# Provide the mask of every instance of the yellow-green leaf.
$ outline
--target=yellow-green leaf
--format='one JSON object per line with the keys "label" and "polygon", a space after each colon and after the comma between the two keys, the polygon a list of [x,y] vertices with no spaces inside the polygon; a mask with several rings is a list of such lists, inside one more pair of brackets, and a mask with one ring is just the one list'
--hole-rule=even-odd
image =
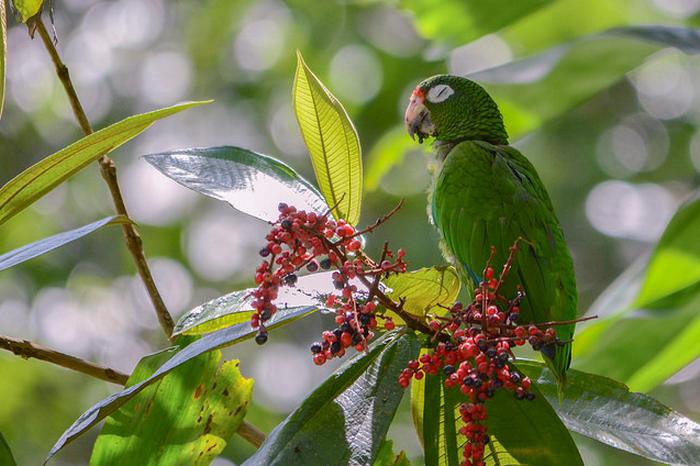
{"label": "yellow-green leaf", "polygon": [[115,149],[144,131],[156,121],[191,107],[198,106],[212,101],[183,103],[162,109],[129,117],[121,121],[82,138],[23,171],[0,189],[0,225],[30,205],[58,185],[92,162]]}
{"label": "yellow-green leaf", "polygon": [[[456,301],[460,290],[460,281],[456,270],[451,266],[423,268],[405,273],[391,276],[382,282],[391,290],[388,294],[391,298],[396,300],[400,299],[404,301],[403,310],[416,317],[424,319],[429,312],[442,313]],[[397,316],[392,313],[393,320],[400,325],[403,321]]]}
{"label": "yellow-green leaf", "polygon": [[308,149],[319,187],[329,206],[333,207],[333,215],[337,218],[343,218],[354,226],[359,221],[362,191],[362,164],[360,144],[357,132],[347,113],[341,104],[312,72],[305,63],[300,52],[297,52],[298,62],[293,85],[293,98],[295,114],[304,140]]}
{"label": "yellow-green leaf", "polygon": [[20,15],[22,22],[25,22],[29,19],[37,14],[40,10],[43,4],[43,0],[12,0],[14,7]]}

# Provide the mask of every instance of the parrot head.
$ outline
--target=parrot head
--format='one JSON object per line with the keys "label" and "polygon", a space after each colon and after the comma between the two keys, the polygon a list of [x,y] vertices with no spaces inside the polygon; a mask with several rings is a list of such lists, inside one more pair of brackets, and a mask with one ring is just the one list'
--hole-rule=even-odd
{"label": "parrot head", "polygon": [[411,138],[418,136],[419,142],[428,137],[435,137],[437,141],[452,142],[467,140],[480,140],[495,144],[508,144],[508,137],[503,122],[502,116],[495,102],[481,86],[468,79],[451,75],[437,75],[423,81],[414,89],[405,113],[405,123]]}

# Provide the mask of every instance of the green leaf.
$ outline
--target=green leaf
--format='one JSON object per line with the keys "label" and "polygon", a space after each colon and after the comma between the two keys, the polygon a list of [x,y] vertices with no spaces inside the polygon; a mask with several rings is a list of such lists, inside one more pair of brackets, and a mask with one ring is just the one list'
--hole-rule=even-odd
{"label": "green leaf", "polygon": [[[432,312],[443,314],[446,307],[452,306],[458,297],[460,289],[460,281],[456,270],[451,266],[441,266],[420,269],[401,274],[391,276],[382,282],[392,291],[386,293],[394,300],[404,299],[403,310],[412,315],[424,319],[427,313]],[[391,315],[397,323],[403,321],[397,316]]]}
{"label": "green leaf", "polygon": [[294,110],[303,138],[308,149],[319,186],[329,206],[333,207],[333,215],[337,218],[343,218],[352,225],[356,225],[360,216],[363,185],[362,161],[359,138],[352,122],[341,104],[320,81],[306,65],[300,52],[297,53],[298,62],[294,80],[293,93]]}
{"label": "green leaf", "polygon": [[[550,49],[535,56],[473,74],[469,76],[483,85],[500,106],[511,137],[515,138],[537,128],[542,122],[555,118],[583,102],[622,79],[626,73],[641,65],[648,56],[666,47],[676,47],[683,51],[696,53],[700,51],[700,36],[696,30],[670,26],[630,26],[588,36]],[[556,89],[556,98],[552,98],[552,89]]]}
{"label": "green leaf", "polygon": [[679,208],[669,223],[656,246],[649,262],[645,279],[633,306],[641,307],[700,282],[700,224],[700,192]]}
{"label": "green leaf", "polygon": [[109,225],[130,223],[130,220],[124,216],[117,215],[108,217],[76,229],[60,233],[26,245],[8,252],[0,256],[0,271],[4,270],[39,256],[69,243],[91,233],[105,225]]}
{"label": "green leaf", "polygon": [[144,159],[165,175],[186,187],[210,197],[227,202],[236,209],[247,214],[266,221],[275,222],[279,217],[278,204],[284,202],[303,210],[324,214],[329,208],[317,190],[290,167],[276,159],[234,146],[220,146],[222,147],[193,148],[144,156]]}
{"label": "green leaf", "polygon": [[[58,451],[115,411],[147,387],[156,382],[181,365],[205,353],[232,345],[250,338],[255,334],[256,330],[252,329],[249,322],[241,324],[219,330],[205,335],[181,349],[168,360],[146,379],[108,397],[94,405],[82,414],[62,435],[53,446],[46,460],[47,463]],[[301,309],[286,313],[281,311],[275,314],[271,320],[275,322],[271,325],[267,325],[268,328],[275,328],[281,325],[287,320],[303,315],[307,315],[312,311]]]}
{"label": "green leaf", "polygon": [[[613,283],[593,306],[596,310],[608,306],[608,316],[589,325],[576,336],[574,363],[576,367],[587,371],[603,373],[629,384],[635,390],[648,391],[700,356],[700,319],[697,315],[697,308],[700,304],[700,249],[696,239],[700,234],[700,198],[696,196],[681,207],[672,219],[649,260],[646,272],[636,265],[624,274],[630,279],[621,279]],[[642,287],[635,298],[630,293],[640,289],[639,281]],[[608,301],[604,296],[622,298]]]}
{"label": "green leaf", "polygon": [[567,383],[560,402],[555,378],[544,364],[538,362],[519,360],[517,366],[536,382],[540,391],[550,402],[567,427],[573,431],[619,449],[627,451],[661,463],[684,465],[695,465],[700,457],[700,425],[665,406],[653,398],[643,394],[630,392],[627,387],[609,378],[570,369],[567,373]]}
{"label": "green leaf", "polygon": [[[90,462],[91,466],[120,464],[197,465],[208,465],[224,448],[228,440],[241,424],[252,396],[253,380],[242,377],[237,360],[227,361],[220,365],[222,355],[219,350],[199,356],[180,366],[166,377],[144,390],[108,418],[95,444]],[[147,357],[138,364],[136,373],[129,378],[131,384],[141,381],[154,372],[162,361],[158,358]],[[139,370],[145,365],[146,371]]]}
{"label": "green leaf", "polygon": [[381,445],[372,466],[411,466],[410,462],[403,451],[396,455],[393,450],[393,440],[384,440]]}
{"label": "green leaf", "polygon": [[15,9],[20,15],[22,22],[25,22],[29,19],[37,14],[40,10],[43,4],[43,0],[12,0],[12,3]]}
{"label": "green leaf", "polygon": [[7,18],[5,1],[0,2],[0,77],[0,116],[1,118],[4,105],[5,97],[6,72],[7,52]]}
{"label": "green leaf", "polygon": [[492,0],[488,1],[478,0],[400,0],[401,7],[408,9],[415,15],[415,21],[421,35],[427,38],[437,39],[457,44],[468,42],[478,38],[483,35],[497,31],[522,18],[554,2],[553,0],[519,0],[515,2],[507,0]]}
{"label": "green leaf", "polygon": [[0,464],[4,466],[17,466],[13,456],[10,448],[3,435],[0,432]]}
{"label": "green leaf", "polygon": [[[199,306],[184,314],[175,325],[174,334],[199,335],[243,322],[248,322],[252,313],[253,292],[256,288],[250,288],[233,292],[214,299]],[[278,309],[286,313],[293,312],[300,317],[316,310],[325,308],[325,297],[329,294],[335,294],[339,296],[340,292],[333,285],[332,276],[333,272],[323,272],[299,277],[294,287],[280,287],[277,299],[273,300]],[[302,314],[298,313],[302,308],[306,309]]]}
{"label": "green leaf", "polygon": [[189,102],[138,115],[132,116],[89,135],[38,162],[15,177],[0,189],[0,225],[30,205],[59,184],[67,179],[89,164],[133,138],[145,130],[156,121],[189,108],[211,102],[212,101]]}
{"label": "green leaf", "polygon": [[418,350],[418,341],[415,335],[389,332],[371,345],[367,354],[359,354],[339,369],[305,400],[302,405],[273,430],[258,451],[243,464],[248,465],[322,466],[340,464],[372,464],[377,454],[404,392],[398,385],[398,377],[410,359],[416,357]]}
{"label": "green leaf", "polygon": [[[511,393],[501,390],[486,405],[488,412],[487,426],[493,445],[486,451],[491,464],[576,465],[583,465],[577,449],[568,431],[538,388],[533,385],[532,390],[536,396],[533,401],[520,401],[515,399]],[[466,440],[458,431],[461,426],[458,406],[467,400],[457,389],[445,389],[443,375],[439,377],[428,376],[419,381],[412,380],[411,402],[416,428],[424,446],[426,464],[438,466],[458,464],[462,446]]]}

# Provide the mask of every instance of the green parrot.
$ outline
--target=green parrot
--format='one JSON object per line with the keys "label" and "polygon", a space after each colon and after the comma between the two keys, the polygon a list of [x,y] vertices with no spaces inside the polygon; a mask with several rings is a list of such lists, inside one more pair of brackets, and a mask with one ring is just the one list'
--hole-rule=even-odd
{"label": "green parrot", "polygon": [[[460,271],[468,289],[474,290],[491,253],[491,245],[496,247],[496,255],[492,264],[497,272],[507,259],[510,247],[521,237],[520,248],[502,290],[506,296],[514,297],[520,284],[526,294],[521,304],[520,323],[574,320],[577,314],[577,295],[573,263],[560,226],[545,188],[533,166],[526,157],[508,144],[508,136],[498,106],[481,86],[465,78],[448,75],[439,75],[424,80],[414,90],[405,114],[405,122],[411,138],[436,138],[433,146],[438,165],[430,195],[432,221],[440,232],[444,254]],[[545,345],[541,350],[546,362],[557,378],[561,390],[565,384],[565,374],[571,362],[571,344],[574,328],[574,324],[555,327],[560,344]]]}

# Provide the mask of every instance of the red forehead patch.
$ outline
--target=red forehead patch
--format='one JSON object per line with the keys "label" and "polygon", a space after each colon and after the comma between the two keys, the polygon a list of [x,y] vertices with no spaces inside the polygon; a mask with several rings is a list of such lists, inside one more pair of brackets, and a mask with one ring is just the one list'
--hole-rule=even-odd
{"label": "red forehead patch", "polygon": [[425,92],[421,87],[419,84],[413,91],[412,94],[412,96],[416,96],[422,98],[426,97],[425,96]]}

